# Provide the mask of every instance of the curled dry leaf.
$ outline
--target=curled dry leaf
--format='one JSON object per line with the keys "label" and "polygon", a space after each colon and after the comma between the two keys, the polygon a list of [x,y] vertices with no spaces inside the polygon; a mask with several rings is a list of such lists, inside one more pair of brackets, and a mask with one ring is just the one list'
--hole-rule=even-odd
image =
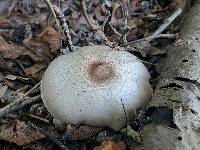
{"label": "curled dry leaf", "polygon": [[17,120],[14,124],[10,125],[2,124],[0,127],[0,139],[7,141],[16,143],[18,145],[23,145],[28,144],[36,140],[42,139],[46,137],[41,133],[40,132],[33,129],[28,126],[27,125],[24,121],[21,121]]}
{"label": "curled dry leaf", "polygon": [[23,44],[26,48],[31,50],[36,53],[39,57],[44,58],[42,59],[46,61],[44,62],[50,63],[51,59],[51,54],[55,52],[60,48],[61,48],[61,34],[57,32],[57,31],[50,27],[47,27],[41,34],[28,38],[23,41]]}
{"label": "curled dry leaf", "polygon": [[15,44],[13,43],[8,43],[7,40],[6,42],[4,38],[0,36],[0,53],[2,54],[3,58],[6,58],[15,59],[23,55],[27,55],[31,57],[33,60],[38,61],[42,60],[43,59],[39,57],[31,51],[30,50],[23,47]]}
{"label": "curled dry leaf", "polygon": [[102,142],[103,143],[99,146],[97,146],[93,149],[96,150],[125,150],[126,148],[126,147],[125,143],[121,142],[116,143],[112,141],[106,141]]}
{"label": "curled dry leaf", "polygon": [[50,54],[51,53],[52,53],[61,48],[61,34],[54,29],[50,27],[47,27],[41,34],[37,36],[38,39],[37,40],[42,42],[48,45],[49,47]]}

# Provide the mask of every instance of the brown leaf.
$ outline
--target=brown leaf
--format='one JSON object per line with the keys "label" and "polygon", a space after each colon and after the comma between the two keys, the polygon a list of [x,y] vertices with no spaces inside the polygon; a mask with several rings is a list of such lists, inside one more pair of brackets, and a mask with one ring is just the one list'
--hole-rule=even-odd
{"label": "brown leaf", "polygon": [[47,27],[41,34],[37,36],[39,38],[37,39],[38,41],[41,40],[41,42],[46,43],[49,47],[50,53],[52,53],[61,48],[61,34],[54,29],[50,27]]}
{"label": "brown leaf", "polygon": [[35,52],[39,55],[45,57],[50,57],[51,54],[57,50],[61,48],[61,34],[57,32],[57,31],[50,27],[46,27],[43,32],[36,36],[31,37],[33,38],[28,38],[23,41],[23,45]]}
{"label": "brown leaf", "polygon": [[[11,28],[11,25],[8,19],[6,18],[2,19],[0,19],[0,28],[4,29],[9,28]],[[0,18],[1,18],[1,17],[0,16]]]}
{"label": "brown leaf", "polygon": [[126,145],[122,142],[114,143],[116,142],[110,141],[106,141],[102,142],[103,143],[99,146],[97,146],[93,149],[96,150],[125,150],[126,149]]}
{"label": "brown leaf", "polygon": [[37,63],[35,64],[29,68],[25,68],[24,70],[25,74],[31,77],[36,78],[40,80],[42,78],[44,70],[47,66],[45,64],[39,63]]}
{"label": "brown leaf", "polygon": [[32,142],[39,139],[45,138],[45,136],[41,133],[40,132],[33,129],[27,126],[27,124],[23,121],[21,121],[17,120],[16,123],[12,124],[13,125],[8,125],[4,124],[0,126],[0,139],[5,140],[7,141],[16,143],[18,145],[24,145]]}
{"label": "brown leaf", "polygon": [[34,40],[37,38],[28,38],[23,41],[23,46],[32,51],[36,54],[37,54],[39,58],[44,58],[42,59],[47,61],[45,62],[49,62],[50,61],[49,46],[47,44],[40,42]]}
{"label": "brown leaf", "polygon": [[0,53],[2,54],[3,58],[6,58],[15,59],[23,55],[27,55],[31,57],[31,58],[36,61],[40,61],[43,59],[41,58],[36,55],[31,51],[30,50],[23,47],[19,45],[17,45],[13,43],[9,43],[5,41],[3,37],[0,36]]}
{"label": "brown leaf", "polygon": [[53,53],[57,51],[57,50],[61,48],[61,35],[57,31],[50,27],[47,27],[42,33],[36,36],[30,37],[26,39],[23,41],[23,45],[28,49],[30,49],[36,54],[44,60],[45,60],[46,63],[50,63],[51,59],[52,52]]}

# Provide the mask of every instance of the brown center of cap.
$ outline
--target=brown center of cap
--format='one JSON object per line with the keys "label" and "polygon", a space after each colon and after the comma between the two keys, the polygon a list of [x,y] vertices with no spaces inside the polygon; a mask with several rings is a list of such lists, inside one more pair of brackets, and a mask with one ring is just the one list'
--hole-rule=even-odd
{"label": "brown center of cap", "polygon": [[113,77],[114,75],[114,71],[110,64],[104,61],[91,61],[90,63],[86,65],[86,70],[90,80],[97,83],[102,83],[107,81]]}

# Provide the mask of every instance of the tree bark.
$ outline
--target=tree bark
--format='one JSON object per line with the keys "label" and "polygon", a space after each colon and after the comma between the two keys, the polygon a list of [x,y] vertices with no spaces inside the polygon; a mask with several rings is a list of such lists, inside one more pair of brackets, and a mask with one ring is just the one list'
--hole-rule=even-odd
{"label": "tree bark", "polygon": [[180,36],[173,45],[168,48],[168,56],[165,64],[162,70],[161,76],[156,88],[152,99],[147,109],[146,114],[146,121],[140,131],[144,149],[147,150],[200,150],[200,1],[198,0],[193,8],[189,12],[186,16],[183,24],[181,28]]}

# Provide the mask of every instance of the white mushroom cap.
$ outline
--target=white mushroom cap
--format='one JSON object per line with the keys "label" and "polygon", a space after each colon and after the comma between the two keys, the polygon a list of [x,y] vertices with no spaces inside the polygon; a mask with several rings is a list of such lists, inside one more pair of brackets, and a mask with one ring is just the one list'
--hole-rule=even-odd
{"label": "white mushroom cap", "polygon": [[86,46],[80,48],[74,52],[60,56],[53,61],[48,67],[43,76],[41,87],[41,95],[44,103],[50,113],[57,119],[66,123],[79,124],[84,124],[94,126],[107,126],[117,130],[123,127],[127,122],[124,110],[124,108],[129,119],[133,117],[136,109],[144,106],[149,100],[152,94],[152,89],[149,83],[149,79],[150,75],[144,65],[136,57],[129,53],[124,51],[118,51],[105,46]]}

